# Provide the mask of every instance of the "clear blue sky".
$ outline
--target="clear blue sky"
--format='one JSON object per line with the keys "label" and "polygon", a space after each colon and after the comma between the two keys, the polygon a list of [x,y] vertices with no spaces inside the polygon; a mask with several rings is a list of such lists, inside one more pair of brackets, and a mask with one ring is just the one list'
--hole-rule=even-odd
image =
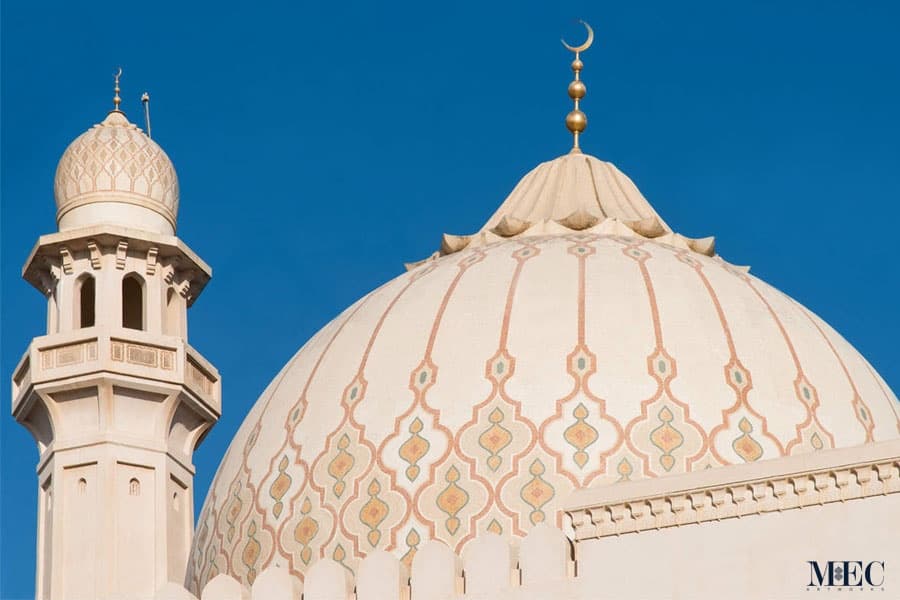
{"label": "clear blue sky", "polygon": [[190,340],[223,374],[223,417],[195,455],[197,509],[229,441],[259,393],[300,345],[349,303],[436,249],[442,232],[467,233],[476,230],[528,169],[569,149],[563,118],[568,109],[569,56],[557,42],[561,34],[576,42],[584,35],[572,19],[581,16],[596,26],[597,43],[585,57],[589,127],[582,144],[586,151],[620,166],[675,229],[688,236],[717,235],[719,252],[732,263],[753,265],[753,272],[818,312],[864,354],[895,390],[900,390],[897,223],[900,219],[900,3],[888,0],[851,3],[817,0],[730,2],[339,2],[328,3],[56,2],[10,0],[2,4],[2,77],[2,492],[2,599],[33,597],[37,450],[29,435],[10,418],[9,375],[31,338],[44,332],[45,300],[19,277],[21,265],[38,236],[55,230],[52,182],[57,161],[69,141],[103,118],[110,105],[112,72],[122,64],[123,109],[140,123],[140,93],[151,91],[154,137],[174,160],[182,186],[179,236],[214,267],[214,278],[190,312]]}

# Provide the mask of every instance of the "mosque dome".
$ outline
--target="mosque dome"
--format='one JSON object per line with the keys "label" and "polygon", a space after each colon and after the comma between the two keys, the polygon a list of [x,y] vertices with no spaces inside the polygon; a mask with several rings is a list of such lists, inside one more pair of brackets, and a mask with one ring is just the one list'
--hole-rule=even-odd
{"label": "mosque dome", "polygon": [[67,230],[98,224],[116,224],[168,234],[175,233],[179,196],[178,179],[172,162],[160,146],[127,119],[121,111],[113,110],[99,123],[74,140],[62,155],[56,171],[54,188],[59,230]]}
{"label": "mosque dome", "polygon": [[658,477],[900,437],[897,400],[864,358],[826,323],[791,298],[715,254],[711,238],[691,239],[673,232],[625,175],[611,164],[577,152],[543,164],[527,175],[480,231],[470,235],[445,235],[439,251],[352,305],[305,344],[259,398],[231,444],[211,486],[197,526],[187,579],[197,589],[221,571],[250,582],[268,564],[283,565],[300,575],[322,555],[352,568],[373,549],[385,549],[408,562],[420,544],[435,537],[460,553],[473,537],[489,530],[515,540],[543,521],[563,525],[560,508],[573,489]]}

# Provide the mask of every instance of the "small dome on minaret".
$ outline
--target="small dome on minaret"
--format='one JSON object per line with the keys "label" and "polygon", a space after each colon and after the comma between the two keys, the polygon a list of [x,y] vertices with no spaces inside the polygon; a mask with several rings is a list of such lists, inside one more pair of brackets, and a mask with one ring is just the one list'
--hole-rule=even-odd
{"label": "small dome on minaret", "polygon": [[54,192],[57,209],[57,223],[61,231],[101,224],[116,224],[143,230],[171,234],[175,232],[179,198],[178,181],[174,165],[162,148],[140,129],[129,121],[124,113],[119,110],[118,81],[117,77],[114,110],[110,111],[104,120],[75,139],[64,152],[56,170]]}

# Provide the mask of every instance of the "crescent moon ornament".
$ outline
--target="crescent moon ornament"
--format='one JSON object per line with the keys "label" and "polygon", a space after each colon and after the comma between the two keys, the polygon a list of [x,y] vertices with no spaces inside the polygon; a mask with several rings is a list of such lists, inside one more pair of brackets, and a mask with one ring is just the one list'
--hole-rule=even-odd
{"label": "crescent moon ornament", "polygon": [[579,46],[572,46],[563,39],[561,37],[561,42],[565,48],[574,53],[577,54],[586,50],[591,46],[594,40],[594,33],[589,24],[582,20],[578,20],[585,28],[587,30],[588,36],[585,42]]}
{"label": "crescent moon ornament", "polygon": [[574,58],[571,64],[571,68],[574,74],[574,80],[568,85],[568,94],[574,103],[573,110],[569,112],[565,119],[566,127],[573,136],[573,145],[570,151],[571,154],[580,154],[579,137],[585,130],[588,122],[587,117],[580,107],[580,102],[586,94],[586,87],[582,81],[580,76],[584,65],[580,58],[580,53],[590,48],[594,40],[594,31],[583,19],[578,21],[587,29],[587,39],[580,46],[573,46],[561,39],[563,46],[574,54]]}
{"label": "crescent moon ornament", "polygon": [[120,90],[119,85],[119,81],[122,74],[122,68],[118,67],[117,71],[114,75],[114,96],[113,100],[114,104],[114,111],[119,111],[119,107],[121,102],[121,99],[119,95]]}

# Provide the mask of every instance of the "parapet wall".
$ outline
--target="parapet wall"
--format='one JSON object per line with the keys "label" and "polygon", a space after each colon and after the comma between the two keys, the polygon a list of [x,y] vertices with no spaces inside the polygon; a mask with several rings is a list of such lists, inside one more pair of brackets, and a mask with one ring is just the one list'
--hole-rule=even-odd
{"label": "parapet wall", "polygon": [[[312,565],[302,582],[280,566],[262,571],[249,590],[227,575],[219,574],[203,588],[199,600],[576,600],[670,598],[843,598],[849,591],[876,593],[878,597],[900,597],[900,448],[900,440],[847,448],[677,476],[587,489],[572,495],[567,512],[574,527],[574,541],[548,524],[539,525],[515,545],[496,535],[487,533],[472,540],[461,557],[440,541],[429,541],[418,548],[409,571],[395,556],[378,550],[362,560],[355,573],[327,558]],[[872,565],[873,580],[849,585],[847,579],[812,582],[811,560],[824,570],[829,563]],[[153,600],[198,600],[182,587],[173,584],[159,591]]]}
{"label": "parapet wall", "polygon": [[[447,600],[459,598],[484,600],[553,598],[563,599],[589,597],[579,595],[571,543],[561,531],[546,525],[539,525],[515,548],[498,535],[486,534],[473,540],[461,558],[442,542],[430,541],[419,547],[409,570],[394,556],[384,551],[376,551],[362,560],[355,575],[335,561],[324,559],[312,565],[303,582],[281,567],[271,567],[261,572],[249,590],[228,575],[221,574],[212,579],[201,592],[200,600],[327,600]],[[172,584],[157,593],[155,600],[198,600],[182,587]]]}

